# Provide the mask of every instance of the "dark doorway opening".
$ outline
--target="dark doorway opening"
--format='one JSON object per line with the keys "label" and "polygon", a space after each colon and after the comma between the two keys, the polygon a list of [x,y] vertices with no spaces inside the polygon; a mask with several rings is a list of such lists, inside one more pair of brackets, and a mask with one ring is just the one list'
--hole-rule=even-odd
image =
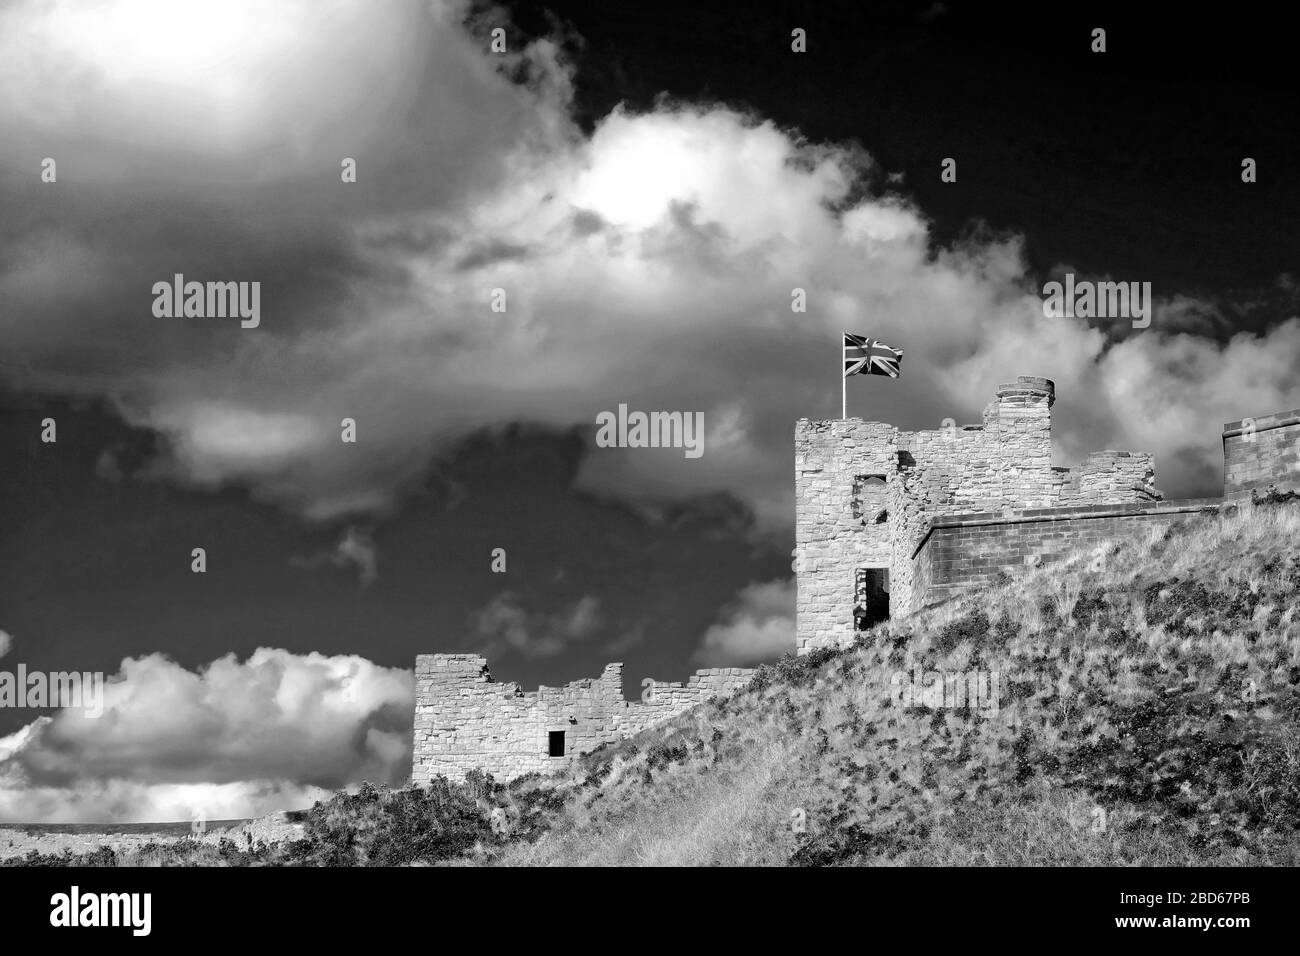
{"label": "dark doorway opening", "polygon": [[548,735],[549,739],[549,757],[561,757],[565,756],[565,731],[550,731]]}
{"label": "dark doorway opening", "polygon": [[858,568],[855,578],[855,596],[854,617],[856,630],[865,630],[889,618],[890,614],[889,601],[889,572],[887,568]]}

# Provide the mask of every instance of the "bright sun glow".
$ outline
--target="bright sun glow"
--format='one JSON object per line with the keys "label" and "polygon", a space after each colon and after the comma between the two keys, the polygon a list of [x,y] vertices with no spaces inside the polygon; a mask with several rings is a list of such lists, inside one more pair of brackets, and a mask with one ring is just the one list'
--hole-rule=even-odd
{"label": "bright sun glow", "polygon": [[101,72],[106,80],[117,83],[156,83],[166,87],[203,86],[222,76],[252,67],[260,67],[269,56],[286,52],[286,45],[292,41],[291,22],[281,14],[270,16],[267,6],[254,0],[108,0],[104,2],[59,6],[49,24],[58,45],[83,64]]}
{"label": "bright sun glow", "polygon": [[97,163],[108,177],[139,165],[142,152],[203,157],[238,165],[237,174],[244,177],[259,163],[274,176],[315,154],[358,148],[421,77],[420,23],[424,6],[417,0],[394,0],[377,5],[371,0],[10,0],[0,4],[0,120],[41,131],[42,142],[50,142],[49,130],[77,130],[83,175],[94,176]]}
{"label": "bright sun glow", "polygon": [[647,228],[668,214],[671,200],[689,201],[695,197],[694,181],[699,178],[694,166],[703,157],[685,137],[649,124],[638,126],[615,121],[606,135],[598,136],[593,148],[596,159],[576,184],[573,200],[578,207],[592,210],[610,222],[636,228]]}

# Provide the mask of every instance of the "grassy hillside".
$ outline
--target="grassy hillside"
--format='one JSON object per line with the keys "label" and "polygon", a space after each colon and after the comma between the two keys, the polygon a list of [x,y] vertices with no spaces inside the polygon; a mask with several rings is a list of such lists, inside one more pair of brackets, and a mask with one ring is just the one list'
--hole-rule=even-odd
{"label": "grassy hillside", "polygon": [[[847,651],[817,654],[764,670],[749,691],[682,716],[652,735],[593,754],[557,825],[536,844],[511,848],[501,859],[521,863],[1153,863],[1298,862],[1300,785],[1300,506],[1286,500],[1178,525],[1143,542],[1033,571],[942,607],[877,627]],[[922,670],[999,681],[998,707],[902,705],[896,686]]]}
{"label": "grassy hillside", "polygon": [[[312,863],[456,862],[522,865],[1135,864],[1300,864],[1300,503],[1274,500],[1153,532],[1149,540],[1035,569],[959,600],[864,632],[853,647],[765,666],[748,689],[584,757],[573,772],[500,785],[479,776],[463,784],[342,796],[309,812],[302,841],[265,847],[193,848],[147,862]],[[989,693],[975,701],[953,700],[958,678]],[[931,694],[909,702],[899,693],[914,677]],[[949,677],[949,696],[936,695],[935,673]]]}

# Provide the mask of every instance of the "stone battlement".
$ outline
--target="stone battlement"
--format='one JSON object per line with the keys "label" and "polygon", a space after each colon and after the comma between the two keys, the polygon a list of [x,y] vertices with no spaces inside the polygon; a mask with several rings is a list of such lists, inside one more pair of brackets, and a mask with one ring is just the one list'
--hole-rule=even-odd
{"label": "stone battlement", "polygon": [[[998,572],[1050,560],[1089,544],[1094,547],[1221,504],[1222,498],[1169,503],[1155,486],[1154,460],[1150,453],[1118,450],[1093,451],[1075,468],[1052,465],[1050,410],[1056,399],[1054,382],[1042,377],[1022,376],[997,388],[995,400],[984,409],[981,424],[960,426],[948,419],[940,429],[908,432],[883,423],[859,420],[799,421],[795,429],[797,644],[799,652],[851,640],[855,631],[888,614],[902,614],[991,580]],[[1232,497],[1269,487],[1300,488],[1300,414],[1300,409],[1224,425],[1225,494]]]}
{"label": "stone battlement", "polygon": [[710,668],[696,671],[685,683],[644,680],[641,702],[631,702],[623,699],[623,663],[607,664],[599,678],[578,679],[561,687],[540,686],[536,692],[524,692],[516,682],[497,682],[491,675],[486,658],[470,654],[417,655],[413,766],[413,783],[424,785],[439,775],[458,781],[471,769],[481,769],[504,781],[531,772],[548,772],[568,766],[578,755],[633,734],[716,696],[726,696],[747,683],[755,671],[744,668]]}

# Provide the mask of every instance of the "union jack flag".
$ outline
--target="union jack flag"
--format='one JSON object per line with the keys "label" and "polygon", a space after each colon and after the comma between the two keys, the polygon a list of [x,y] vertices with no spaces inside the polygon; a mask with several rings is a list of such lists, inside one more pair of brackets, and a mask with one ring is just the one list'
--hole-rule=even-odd
{"label": "union jack flag", "polygon": [[856,374],[886,375],[894,378],[899,377],[903,349],[896,349],[876,340],[844,332],[844,378]]}

